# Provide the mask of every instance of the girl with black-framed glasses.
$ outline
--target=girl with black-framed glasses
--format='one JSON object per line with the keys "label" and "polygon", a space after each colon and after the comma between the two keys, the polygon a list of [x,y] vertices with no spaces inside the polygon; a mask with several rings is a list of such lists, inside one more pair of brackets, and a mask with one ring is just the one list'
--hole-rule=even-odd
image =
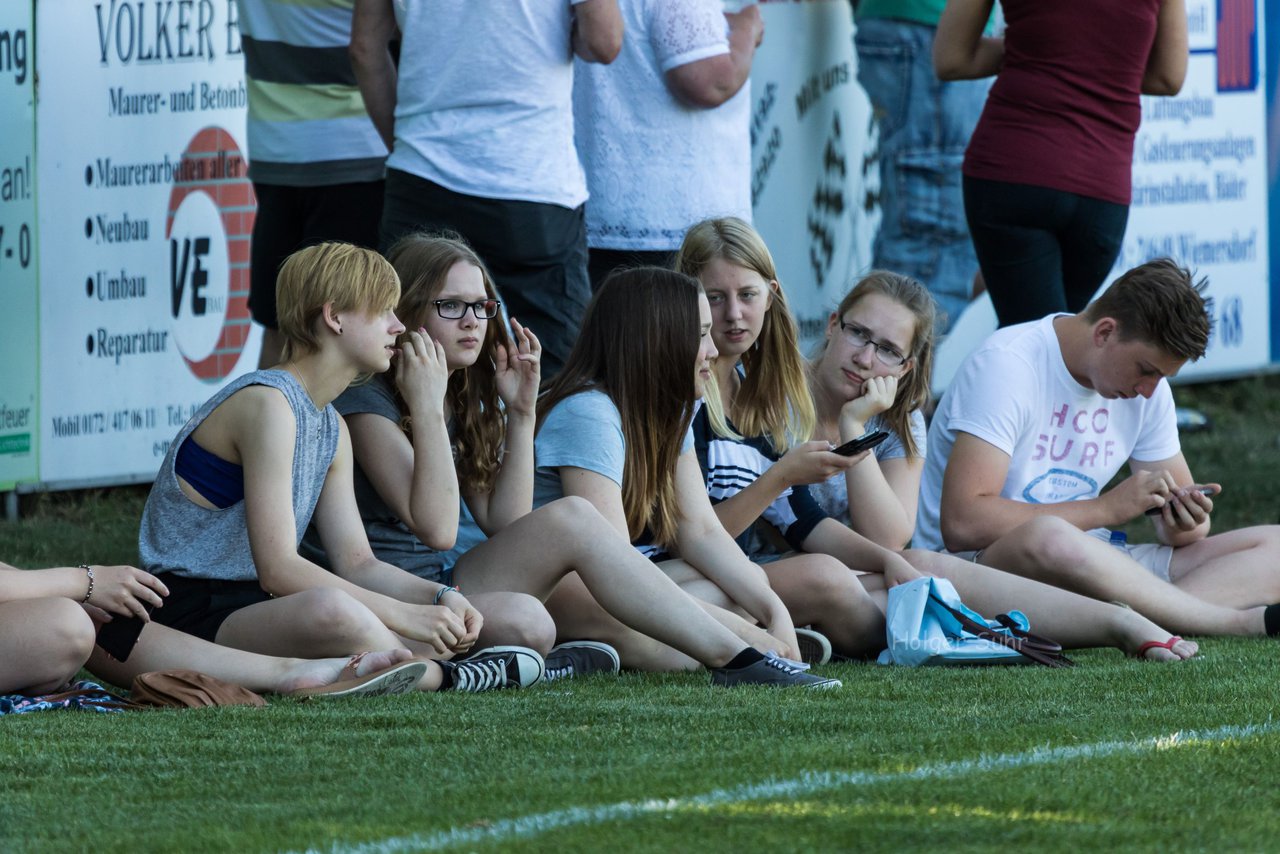
{"label": "girl with black-framed glasses", "polygon": [[[478,648],[491,643],[519,643],[546,654],[548,679],[617,669],[621,665],[658,670],[725,665],[743,650],[747,643],[715,621],[622,538],[604,535],[608,524],[587,502],[569,498],[532,511],[534,470],[534,419],[540,375],[541,347],[537,337],[515,318],[499,321],[497,292],[481,259],[455,235],[412,234],[398,241],[388,253],[404,289],[396,311],[410,331],[401,336],[395,370],[348,389],[335,403],[350,428],[357,466],[357,498],[369,537],[377,557],[444,585],[461,587],[485,617]],[[448,554],[459,532],[460,497],[487,538],[454,559]],[[597,605],[592,608],[556,606],[561,600],[576,603],[583,594]],[[547,600],[554,623],[540,601]]]}

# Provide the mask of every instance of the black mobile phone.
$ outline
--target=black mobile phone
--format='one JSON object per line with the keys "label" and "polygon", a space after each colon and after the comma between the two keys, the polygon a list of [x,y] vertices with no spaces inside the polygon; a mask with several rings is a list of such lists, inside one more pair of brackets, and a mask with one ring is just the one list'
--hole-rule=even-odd
{"label": "black mobile phone", "polygon": [[886,431],[877,431],[864,435],[832,449],[833,453],[845,456],[850,456],[875,447],[888,438],[890,434]]}
{"label": "black mobile phone", "polygon": [[[1216,489],[1212,486],[1194,487],[1194,489],[1207,496],[1211,496],[1216,493]],[[1155,516],[1161,514],[1165,505],[1163,505],[1146,510],[1145,514],[1149,516]]]}
{"label": "black mobile phone", "polygon": [[[95,643],[117,661],[124,662],[128,659],[146,623],[136,616],[125,617],[113,614],[113,619],[99,629]],[[152,613],[154,605],[144,604],[148,616]]]}

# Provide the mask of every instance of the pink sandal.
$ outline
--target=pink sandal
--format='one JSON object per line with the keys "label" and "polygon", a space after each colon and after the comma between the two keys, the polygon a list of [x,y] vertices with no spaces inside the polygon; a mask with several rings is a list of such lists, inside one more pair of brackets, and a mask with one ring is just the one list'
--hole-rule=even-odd
{"label": "pink sandal", "polygon": [[1145,659],[1145,652],[1154,648],[1162,648],[1172,652],[1174,646],[1178,643],[1182,642],[1183,638],[1176,636],[1172,636],[1165,641],[1148,641],[1140,645],[1133,656],[1138,659]]}

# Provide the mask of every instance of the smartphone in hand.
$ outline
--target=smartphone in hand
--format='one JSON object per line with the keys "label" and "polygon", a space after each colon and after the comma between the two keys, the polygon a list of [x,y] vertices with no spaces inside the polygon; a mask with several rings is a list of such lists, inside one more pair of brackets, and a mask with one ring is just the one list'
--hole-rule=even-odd
{"label": "smartphone in hand", "polygon": [[[136,616],[126,617],[112,614],[113,620],[102,625],[98,632],[95,643],[117,661],[124,662],[128,659],[146,623]],[[149,616],[155,607],[150,604],[144,604],[146,611]]]}
{"label": "smartphone in hand", "polygon": [[[1211,496],[1215,494],[1217,490],[1211,486],[1198,486],[1193,486],[1193,491],[1198,491],[1207,496]],[[1165,504],[1145,511],[1145,515],[1152,516],[1161,515]]]}
{"label": "smartphone in hand", "polygon": [[852,456],[877,446],[889,437],[889,432],[883,430],[866,434],[832,449],[832,453],[847,456]]}

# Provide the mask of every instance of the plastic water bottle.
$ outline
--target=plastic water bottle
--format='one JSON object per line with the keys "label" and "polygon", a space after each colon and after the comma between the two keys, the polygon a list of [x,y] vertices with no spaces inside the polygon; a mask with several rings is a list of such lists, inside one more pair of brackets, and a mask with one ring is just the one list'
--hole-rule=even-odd
{"label": "plastic water bottle", "polygon": [[1119,549],[1127,552],[1127,535],[1125,531],[1116,530],[1111,531],[1109,541],[1110,545]]}

